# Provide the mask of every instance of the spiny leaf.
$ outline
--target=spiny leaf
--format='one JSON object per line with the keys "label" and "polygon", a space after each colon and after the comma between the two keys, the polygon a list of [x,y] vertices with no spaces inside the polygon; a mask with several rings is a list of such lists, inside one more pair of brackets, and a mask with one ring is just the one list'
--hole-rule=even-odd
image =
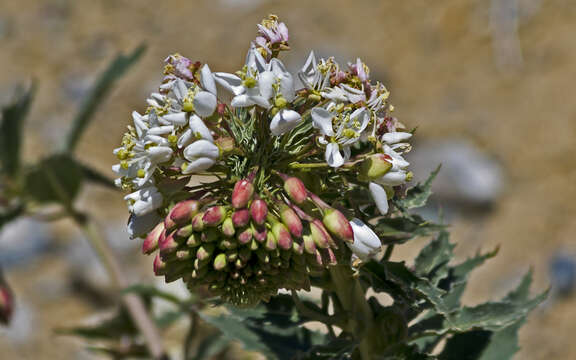
{"label": "spiny leaf", "polygon": [[413,187],[408,190],[405,198],[398,201],[397,204],[401,207],[405,209],[409,209],[423,207],[432,193],[431,189],[432,183],[434,179],[437,175],[441,168],[440,164],[429,176],[427,180],[422,184],[418,183],[417,185]]}
{"label": "spiny leaf", "polygon": [[94,113],[102,101],[103,101],[114,84],[133,64],[135,64],[144,52],[146,47],[140,44],[131,54],[127,55],[120,54],[112,61],[97,81],[89,95],[85,99],[77,115],[72,124],[72,128],[68,134],[65,145],[66,152],[73,152],[84,131],[87,127]]}
{"label": "spiny leaf", "polygon": [[12,104],[2,109],[2,115],[0,125],[0,166],[5,174],[13,177],[18,171],[21,164],[21,153],[22,133],[24,122],[29,110],[36,88],[33,83],[29,90],[21,96]]}
{"label": "spiny leaf", "polygon": [[448,262],[452,259],[454,244],[450,243],[449,238],[449,233],[445,231],[441,231],[438,236],[434,239],[425,247],[420,252],[415,261],[415,271],[418,276],[425,277],[432,281],[434,284],[439,279],[445,277],[448,271]]}

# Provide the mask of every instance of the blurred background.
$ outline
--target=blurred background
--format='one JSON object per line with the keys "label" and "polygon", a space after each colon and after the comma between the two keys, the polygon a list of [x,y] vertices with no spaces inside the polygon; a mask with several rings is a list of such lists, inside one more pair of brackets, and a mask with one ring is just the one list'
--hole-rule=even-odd
{"label": "blurred background", "polygon": [[[573,100],[576,89],[576,2],[569,0],[443,0],[431,1],[341,0],[289,1],[255,0],[147,1],[111,0],[0,0],[0,104],[8,103],[18,85],[35,78],[39,87],[26,127],[25,157],[33,161],[58,148],[76,109],[105,65],[119,52],[129,52],[143,42],[149,47],[141,61],[121,80],[97,114],[77,152],[80,159],[112,177],[113,149],[118,145],[133,110],[144,111],[146,96],[158,86],[162,76],[163,58],[176,51],[189,58],[209,63],[212,70],[232,72],[243,64],[244,55],[261,19],[274,12],[289,26],[292,50],[283,58],[291,70],[300,68],[312,48],[321,56],[334,55],[341,65],[360,57],[370,66],[372,78],[382,80],[391,91],[398,118],[410,127],[418,127],[411,159],[417,179],[425,178],[440,162],[444,166],[436,181],[434,201],[424,212],[433,219],[439,210],[451,227],[459,259],[500,245],[500,254],[474,274],[464,302],[473,304],[505,294],[531,265],[534,270],[535,292],[552,286],[551,298],[531,315],[520,336],[521,350],[516,359],[576,359],[576,300],[572,294],[575,280],[576,235],[576,104]],[[55,328],[76,325],[89,315],[109,305],[104,295],[108,280],[87,244],[67,220],[50,227],[33,219],[22,219],[4,228],[0,236],[0,262],[19,300],[11,328],[0,329],[1,359],[95,359],[76,339],[56,335]],[[136,253],[137,242],[128,242],[125,230],[127,212],[120,193],[89,186],[82,192],[81,208],[93,212],[135,280],[153,281],[149,259]],[[398,249],[393,258],[411,259],[424,239]]]}

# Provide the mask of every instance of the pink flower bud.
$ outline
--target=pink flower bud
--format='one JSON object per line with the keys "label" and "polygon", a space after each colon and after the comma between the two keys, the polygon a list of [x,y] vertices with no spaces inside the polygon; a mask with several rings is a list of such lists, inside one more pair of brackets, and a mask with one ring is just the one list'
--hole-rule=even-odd
{"label": "pink flower bud", "polygon": [[161,236],[164,231],[164,222],[159,222],[154,228],[146,237],[142,245],[142,252],[145,254],[150,254],[155,251],[158,247],[159,240]]}
{"label": "pink flower bud", "polygon": [[14,298],[12,292],[7,285],[0,280],[0,324],[7,325],[10,321],[12,317],[14,306]]}
{"label": "pink flower bud", "polygon": [[352,243],[354,240],[354,235],[353,230],[349,222],[343,214],[339,211],[335,209],[331,208],[326,210],[323,219],[323,223],[330,232],[338,238],[344,241]]}
{"label": "pink flower bud", "polygon": [[312,255],[316,253],[316,245],[314,240],[311,234],[305,234],[303,237],[303,244],[305,252]]}
{"label": "pink flower bud", "polygon": [[175,236],[177,240],[183,239],[187,239],[192,233],[193,229],[192,223],[188,225],[184,226],[176,230]]}
{"label": "pink flower bud", "polygon": [[237,209],[246,207],[248,203],[252,198],[254,192],[254,188],[251,182],[244,179],[237,182],[236,183],[232,194],[232,198],[231,202],[233,207]]}
{"label": "pink flower bud", "polygon": [[283,224],[287,226],[291,234],[297,238],[300,238],[302,235],[303,227],[302,223],[300,219],[294,210],[289,207],[285,205],[281,205],[280,214]]}
{"label": "pink flower bud", "polygon": [[216,226],[220,224],[224,221],[227,210],[225,206],[214,206],[207,209],[203,216],[202,220],[205,226]]}
{"label": "pink flower bud", "polygon": [[163,238],[161,242],[159,242],[160,257],[161,255],[162,259],[164,259],[169,255],[173,253],[178,247],[178,243],[176,241],[174,237],[176,230]]}
{"label": "pink flower bud", "polygon": [[267,205],[265,201],[260,199],[256,199],[258,200],[253,201],[250,208],[250,212],[253,220],[259,225],[263,224],[265,222],[267,214],[268,214],[268,209]]}
{"label": "pink flower bud", "polygon": [[184,200],[174,205],[174,207],[169,211],[168,217],[177,225],[182,225],[186,224],[190,222],[193,216],[197,214],[199,210],[200,204],[197,200]]}
{"label": "pink flower bud", "polygon": [[203,218],[205,213],[203,212],[201,212],[197,214],[192,218],[192,222],[193,230],[199,232],[203,231],[204,227],[204,225]]}
{"label": "pink flower bud", "polygon": [[392,167],[392,158],[388,155],[381,153],[377,154],[374,154],[366,158],[362,163],[360,167],[359,174],[360,179],[366,181],[373,180],[381,177],[387,173]]}
{"label": "pink flower bud", "polygon": [[222,232],[225,236],[230,237],[231,237],[235,234],[235,230],[232,218],[228,217],[227,217],[222,224]]}
{"label": "pink flower bud", "polygon": [[232,215],[232,221],[234,226],[237,227],[241,227],[245,226],[249,223],[250,219],[250,211],[247,209],[243,209],[239,210],[236,210]]}
{"label": "pink flower bud", "polygon": [[282,223],[276,222],[272,227],[272,231],[277,241],[279,247],[285,250],[291,249],[293,241],[289,231]]}
{"label": "pink flower bud", "polygon": [[201,262],[201,261],[208,260],[212,255],[215,249],[215,245],[212,243],[206,243],[208,244],[204,244],[197,249],[196,255],[197,259]]}
{"label": "pink flower bud", "polygon": [[160,276],[164,274],[166,269],[166,263],[161,259],[159,254],[157,254],[154,260],[153,265],[154,272],[156,276]]}
{"label": "pink flower bud", "polygon": [[317,247],[322,249],[331,247],[331,246],[336,248],[336,245],[328,232],[320,220],[316,219],[310,223],[310,227],[311,235]]}
{"label": "pink flower bud", "polygon": [[306,200],[308,196],[308,192],[303,182],[299,178],[295,177],[289,177],[285,179],[284,189],[292,201],[293,201],[297,204],[301,204]]}
{"label": "pink flower bud", "polygon": [[265,227],[260,227],[262,228],[255,227],[257,228],[253,228],[253,236],[258,242],[263,243],[266,239],[267,235],[267,231]]}
{"label": "pink flower bud", "polygon": [[252,229],[251,228],[247,228],[239,234],[237,238],[238,240],[241,244],[245,244],[249,243],[252,239],[253,235]]}
{"label": "pink flower bud", "polygon": [[215,258],[213,263],[214,269],[218,271],[222,270],[226,267],[227,263],[227,261],[226,254],[222,253],[219,253]]}

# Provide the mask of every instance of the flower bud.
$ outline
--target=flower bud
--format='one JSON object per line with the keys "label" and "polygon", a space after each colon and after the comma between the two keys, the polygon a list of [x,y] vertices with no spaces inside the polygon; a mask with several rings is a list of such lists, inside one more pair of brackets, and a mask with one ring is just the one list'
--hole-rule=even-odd
{"label": "flower bud", "polygon": [[258,241],[259,243],[263,243],[266,239],[267,235],[267,231],[265,227],[257,228],[258,227],[254,227],[252,228],[253,232],[253,235],[254,239]]}
{"label": "flower bud", "polygon": [[349,242],[354,242],[354,234],[350,223],[342,213],[335,209],[331,208],[326,210],[323,219],[323,223],[330,232],[338,238],[344,241]]}
{"label": "flower bud", "polygon": [[295,177],[288,177],[284,183],[284,189],[292,201],[293,201],[297,204],[303,203],[308,197],[307,190],[303,182],[299,178]]}
{"label": "flower bud", "polygon": [[250,221],[250,211],[247,209],[242,209],[240,210],[236,210],[232,215],[232,221],[234,226],[237,227],[243,227],[247,225]]}
{"label": "flower bud", "polygon": [[238,240],[241,244],[245,244],[249,243],[252,239],[253,235],[252,229],[251,228],[247,228],[239,234],[237,238]]}
{"label": "flower bud", "polygon": [[180,225],[186,224],[190,222],[193,216],[197,214],[199,210],[200,205],[198,201],[194,200],[185,200],[176,204],[169,212],[168,216],[175,224]]}
{"label": "flower bud", "polygon": [[249,181],[244,179],[239,181],[235,184],[231,199],[232,207],[237,209],[246,207],[248,203],[252,198],[254,191],[253,184]]}
{"label": "flower bud", "polygon": [[197,259],[201,262],[209,259],[212,255],[215,249],[215,245],[212,243],[206,243],[208,244],[204,244],[198,248],[196,255]]}
{"label": "flower bud", "polygon": [[214,206],[207,209],[202,218],[202,220],[205,226],[216,226],[220,224],[224,221],[227,210],[225,206]]}
{"label": "flower bud", "polygon": [[269,251],[278,249],[277,248],[277,241],[273,233],[271,232],[267,232],[265,247]]}
{"label": "flower bud", "polygon": [[230,237],[231,237],[235,234],[235,230],[232,218],[231,217],[227,217],[222,224],[222,232],[225,236]]}
{"label": "flower bud", "polygon": [[174,237],[176,230],[163,238],[161,242],[159,242],[159,246],[160,254],[163,260],[169,255],[173,253],[178,247],[178,243],[176,241]]}
{"label": "flower bud", "polygon": [[268,211],[267,205],[265,201],[260,199],[256,199],[258,200],[253,201],[250,207],[250,213],[252,217],[252,218],[258,225],[262,225],[265,222]]}
{"label": "flower bud", "polygon": [[302,235],[303,227],[301,220],[293,209],[285,205],[282,205],[280,211],[280,216],[282,221],[284,225],[286,225],[292,235],[299,239]]}
{"label": "flower bud", "polygon": [[359,179],[366,181],[375,179],[380,177],[386,174],[392,167],[392,160],[390,156],[385,154],[380,153],[378,154],[374,154],[366,158],[362,163],[360,167],[359,174]]}
{"label": "flower bud", "polygon": [[0,279],[0,324],[7,325],[10,321],[12,317],[14,306],[14,299],[12,291],[8,288],[7,284],[3,283]]}
{"label": "flower bud", "polygon": [[312,238],[317,247],[323,249],[331,247],[331,246],[336,247],[336,245],[328,232],[322,223],[317,218],[310,223],[310,230]]}
{"label": "flower bud", "polygon": [[188,224],[188,225],[182,227],[177,230],[176,231],[175,236],[177,240],[184,239],[186,239],[192,234],[193,228],[192,224]]}
{"label": "flower bud", "polygon": [[154,228],[146,237],[142,245],[142,252],[145,254],[150,254],[158,249],[158,243],[161,236],[164,231],[164,222],[159,222]]}
{"label": "flower bud", "polygon": [[292,236],[291,238],[290,233],[288,230],[282,223],[278,222],[276,222],[272,227],[272,231],[279,247],[285,250],[291,249],[292,247]]}
{"label": "flower bud", "polygon": [[186,242],[186,246],[191,247],[196,247],[200,245],[201,243],[200,235],[197,233],[192,233],[188,238]]}
{"label": "flower bud", "polygon": [[197,214],[192,218],[192,222],[193,230],[199,232],[203,231],[204,227],[204,225],[203,218],[205,214],[204,212],[201,212]]}
{"label": "flower bud", "polygon": [[219,253],[214,259],[213,265],[214,269],[218,271],[222,270],[226,267],[227,263],[226,253]]}
{"label": "flower bud", "polygon": [[315,254],[316,252],[316,245],[314,240],[311,234],[307,234],[303,235],[303,244],[305,252],[309,254]]}
{"label": "flower bud", "polygon": [[160,276],[164,274],[166,269],[166,263],[161,259],[159,254],[157,254],[154,260],[153,265],[153,269],[156,276]]}

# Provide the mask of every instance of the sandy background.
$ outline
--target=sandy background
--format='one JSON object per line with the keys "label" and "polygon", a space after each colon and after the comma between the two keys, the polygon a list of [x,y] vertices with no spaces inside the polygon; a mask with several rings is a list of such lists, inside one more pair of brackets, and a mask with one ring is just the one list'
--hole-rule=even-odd
{"label": "sandy background", "polygon": [[[79,158],[112,176],[110,167],[115,160],[110,151],[118,144],[133,109],[143,110],[145,97],[161,79],[162,59],[173,51],[209,63],[213,71],[231,71],[241,65],[249,42],[254,36],[256,23],[270,12],[280,15],[290,28],[292,51],[285,61],[293,70],[301,65],[310,49],[319,49],[320,54],[333,54],[343,63],[359,56],[371,67],[373,78],[382,79],[391,91],[398,117],[405,123],[417,127],[420,142],[466,140],[502,166],[504,187],[491,210],[471,215],[454,215],[451,219],[459,256],[500,245],[500,254],[472,277],[473,284],[466,298],[469,304],[504,294],[532,264],[537,291],[549,286],[549,260],[560,251],[571,255],[576,249],[576,166],[576,104],[573,99],[576,88],[576,2],[568,0],[501,0],[307,1],[224,0],[202,1],[56,0],[0,0],[0,102],[6,103],[15,85],[33,78],[39,80],[39,91],[31,113],[25,148],[28,159],[37,159],[58,146],[77,106],[97,74],[118,51],[128,52],[144,41],[149,49],[139,64],[133,68],[105,102],[78,149]],[[33,311],[33,330],[23,341],[0,333],[1,359],[67,359],[90,358],[75,340],[54,336],[52,329],[59,325],[73,325],[93,311],[94,306],[69,292],[54,293],[54,287],[66,287],[71,265],[63,257],[39,256],[25,266],[12,266],[7,273],[20,299]],[[521,333],[522,350],[516,359],[576,359],[576,345],[572,339],[576,329],[575,297],[550,301],[532,315]],[[127,215],[120,194],[91,188],[83,195],[83,206],[95,211],[101,223],[120,225]],[[415,250],[410,247],[397,252],[396,258],[408,258]],[[148,263],[148,259],[135,258],[128,261]],[[512,21],[501,14],[514,14]],[[114,241],[125,242],[120,235]]]}

